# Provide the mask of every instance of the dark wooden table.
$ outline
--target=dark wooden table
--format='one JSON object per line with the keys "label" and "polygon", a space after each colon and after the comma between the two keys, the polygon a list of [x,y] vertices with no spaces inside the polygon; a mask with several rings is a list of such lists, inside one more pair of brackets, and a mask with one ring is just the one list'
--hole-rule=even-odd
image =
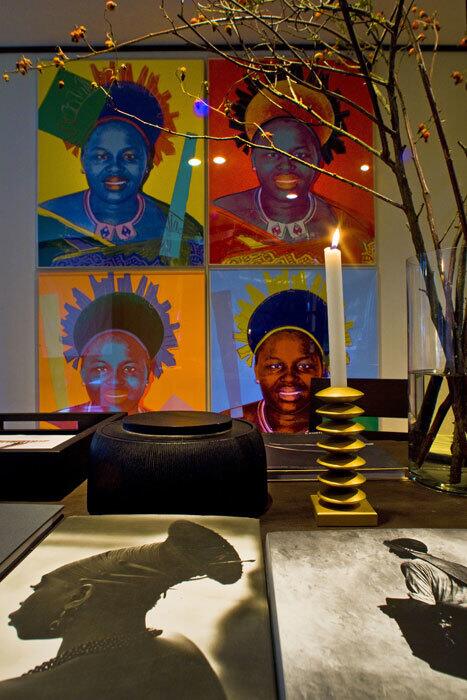
{"label": "dark wooden table", "polygon": [[[379,527],[398,528],[467,528],[467,498],[437,492],[406,479],[396,480],[369,480],[364,487],[370,502],[378,513]],[[269,483],[269,491],[272,498],[272,505],[260,519],[263,538],[267,532],[285,530],[308,530],[317,528],[311,510],[310,494],[317,492],[317,482],[286,482],[282,481]],[[62,501],[65,515],[87,515],[86,502],[86,483],[83,483]],[[381,446],[403,461],[406,451],[406,443],[393,441],[381,441]]]}

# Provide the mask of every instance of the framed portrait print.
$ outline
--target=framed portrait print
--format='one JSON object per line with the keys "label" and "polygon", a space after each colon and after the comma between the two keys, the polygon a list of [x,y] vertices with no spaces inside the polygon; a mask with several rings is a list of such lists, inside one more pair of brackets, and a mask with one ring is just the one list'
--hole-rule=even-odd
{"label": "framed portrait print", "polygon": [[89,412],[122,411],[132,413],[154,410],[204,410],[206,377],[205,358],[205,275],[199,271],[164,272],[145,274],[135,272],[77,273],[55,271],[39,274],[39,406],[42,411]]}
{"label": "framed portrait print", "polygon": [[[194,158],[202,153],[204,143],[193,137],[204,134],[204,119],[196,114],[194,99],[181,89],[177,80],[178,60],[159,61],[138,59],[122,63],[96,60],[74,62],[54,74],[48,71],[39,76],[38,157],[38,267],[134,266],[201,266],[204,258],[204,158]],[[198,89],[204,78],[203,61],[187,61],[187,89]]]}
{"label": "framed portrait print", "polygon": [[[307,109],[278,98],[232,63],[212,59],[209,63],[210,104],[217,107],[209,112],[208,133],[221,139],[209,142],[210,262],[216,265],[286,265],[291,266],[323,264],[323,251],[337,226],[344,232],[343,262],[349,264],[375,264],[374,215],[371,194],[344,183],[343,178],[359,182],[371,189],[373,180],[372,159],[361,145],[343,134],[344,130],[372,146],[372,121],[349,103],[356,104],[371,114],[369,95],[361,78],[320,70],[320,79],[327,83],[332,94],[328,97],[316,90],[314,80],[297,67],[296,97]],[[291,92],[279,70],[277,89],[285,95]]]}
{"label": "framed portrait print", "polygon": [[[233,269],[213,269],[210,274],[211,314],[211,402],[212,410],[229,412],[233,417],[242,417],[256,424],[262,432],[306,432],[309,426],[311,397],[315,378],[328,376],[329,353],[325,278],[323,269],[318,267],[312,270]],[[372,269],[343,269],[346,329],[347,369],[349,377],[370,378],[378,376],[378,347],[376,297],[376,272]]]}

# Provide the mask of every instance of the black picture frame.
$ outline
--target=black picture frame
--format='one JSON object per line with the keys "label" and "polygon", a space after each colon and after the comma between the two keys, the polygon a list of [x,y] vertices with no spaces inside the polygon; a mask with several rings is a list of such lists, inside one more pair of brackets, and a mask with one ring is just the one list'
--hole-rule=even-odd
{"label": "black picture frame", "polygon": [[[61,435],[74,433],[69,439],[56,446],[40,449],[0,448],[0,501],[59,501],[87,478],[90,445],[95,430],[99,426],[124,417],[127,413],[81,413],[35,412],[33,413],[0,413],[0,435]],[[48,422],[57,425],[57,428],[17,428],[16,423]],[[5,428],[6,423],[15,424],[15,428]],[[69,427],[65,428],[64,423],[70,423]]]}

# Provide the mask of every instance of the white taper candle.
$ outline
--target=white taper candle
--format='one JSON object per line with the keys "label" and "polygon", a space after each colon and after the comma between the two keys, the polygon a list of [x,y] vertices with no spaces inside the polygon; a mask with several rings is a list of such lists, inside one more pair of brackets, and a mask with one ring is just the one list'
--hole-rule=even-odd
{"label": "white taper candle", "polygon": [[324,253],[325,259],[327,304],[329,347],[330,373],[331,386],[342,387],[347,386],[344,307],[342,274],[341,253],[338,247],[339,235],[339,229],[335,230],[331,247],[326,247]]}

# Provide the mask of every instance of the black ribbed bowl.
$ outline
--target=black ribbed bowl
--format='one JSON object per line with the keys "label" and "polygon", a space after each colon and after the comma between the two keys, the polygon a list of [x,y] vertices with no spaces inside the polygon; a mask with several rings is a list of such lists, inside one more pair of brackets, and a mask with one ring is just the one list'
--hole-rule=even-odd
{"label": "black ribbed bowl", "polygon": [[171,411],[147,413],[129,416],[98,428],[92,440],[88,482],[88,512],[94,514],[146,513],[236,515],[257,517],[268,507],[266,456],[262,435],[251,423],[215,413],[188,411]]}

